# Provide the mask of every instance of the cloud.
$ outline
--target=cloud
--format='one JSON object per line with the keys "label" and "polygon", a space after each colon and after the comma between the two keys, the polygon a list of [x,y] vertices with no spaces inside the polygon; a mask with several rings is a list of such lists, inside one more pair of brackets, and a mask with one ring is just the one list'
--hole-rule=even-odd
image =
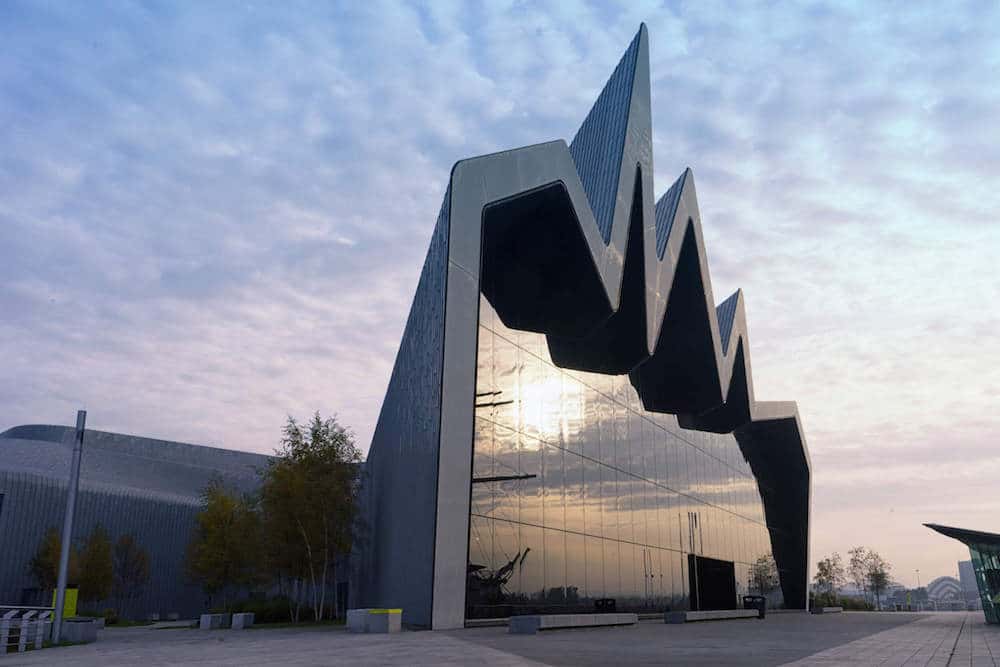
{"label": "cloud", "polygon": [[687,165],[695,170],[717,299],[743,286],[748,300],[758,397],[799,400],[815,466],[814,553],[847,548],[830,536],[855,535],[904,563],[915,562],[914,540],[932,544],[920,568],[948,568],[956,550],[925,535],[918,519],[966,524],[989,519],[975,509],[995,475],[996,400],[1000,390],[996,268],[999,147],[996,6],[968,5],[946,13],[909,6],[889,13],[845,3],[746,9],[683,2],[670,7],[569,2],[542,8],[513,3],[362,3],[335,6],[227,7],[4,5],[0,17],[6,38],[0,78],[0,352],[7,380],[0,387],[0,422],[66,422],[85,404],[95,427],[258,451],[275,446],[283,416],[336,411],[367,447],[450,167],[457,159],[573,134],[641,20],[651,29],[656,187],[661,193]]}

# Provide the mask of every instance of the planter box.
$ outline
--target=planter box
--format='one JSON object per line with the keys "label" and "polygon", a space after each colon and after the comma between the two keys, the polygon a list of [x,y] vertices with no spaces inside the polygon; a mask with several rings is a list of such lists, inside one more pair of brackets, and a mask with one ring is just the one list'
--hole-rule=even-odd
{"label": "planter box", "polygon": [[357,633],[397,633],[401,631],[401,609],[385,609],[365,608],[348,610],[347,617],[347,627],[349,631]]}
{"label": "planter box", "polygon": [[199,629],[204,630],[214,630],[229,627],[230,623],[230,614],[203,614],[200,617]]}
{"label": "planter box", "polygon": [[672,624],[677,624],[689,622],[751,618],[757,618],[759,614],[758,610],[754,609],[734,609],[730,610],[692,611],[682,611],[666,612],[664,616],[665,623]]}
{"label": "planter box", "polygon": [[638,620],[637,614],[631,613],[598,613],[594,614],[563,614],[511,616],[509,627],[509,634],[534,634],[540,631],[558,629],[628,625],[634,625]]}
{"label": "planter box", "polygon": [[63,621],[60,640],[75,643],[91,643],[97,640],[97,636],[98,624],[92,619],[84,619],[70,618]]}
{"label": "planter box", "polygon": [[255,618],[254,613],[237,613],[232,615],[231,629],[236,630],[241,630],[249,628],[253,626]]}
{"label": "planter box", "polygon": [[834,607],[813,607],[810,611],[814,614],[819,614],[842,613],[844,607],[836,606]]}

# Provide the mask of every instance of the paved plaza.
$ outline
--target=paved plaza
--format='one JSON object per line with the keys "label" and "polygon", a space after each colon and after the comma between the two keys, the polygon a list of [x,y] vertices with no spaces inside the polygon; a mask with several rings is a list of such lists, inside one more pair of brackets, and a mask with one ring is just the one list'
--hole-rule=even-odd
{"label": "paved plaza", "polygon": [[1000,627],[986,626],[981,613],[910,614],[906,613],[847,613],[838,615],[775,614],[760,622],[756,619],[675,625],[646,621],[634,627],[559,631],[530,636],[508,635],[505,628],[482,628],[445,632],[407,632],[397,635],[353,635],[340,628],[263,629],[244,631],[154,630],[142,628],[104,630],[97,644],[43,650],[33,654],[0,658],[0,665],[42,665],[84,667],[135,665],[150,667],[181,665],[280,665],[291,667],[310,665],[474,665],[478,666],[577,665],[831,665],[997,665],[994,656],[1000,656]]}

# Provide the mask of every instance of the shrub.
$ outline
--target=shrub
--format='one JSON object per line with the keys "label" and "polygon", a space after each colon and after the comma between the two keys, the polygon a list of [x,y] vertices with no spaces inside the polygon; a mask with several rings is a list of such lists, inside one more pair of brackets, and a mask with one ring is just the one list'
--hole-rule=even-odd
{"label": "shrub", "polygon": [[267,599],[247,599],[238,601],[230,605],[228,609],[210,609],[211,613],[254,613],[254,624],[287,622],[289,618],[289,599],[285,597],[275,597]]}

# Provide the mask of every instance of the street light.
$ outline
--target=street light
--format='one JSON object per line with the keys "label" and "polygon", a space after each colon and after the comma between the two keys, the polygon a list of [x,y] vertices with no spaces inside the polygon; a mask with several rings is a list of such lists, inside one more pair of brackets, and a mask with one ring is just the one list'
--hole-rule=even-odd
{"label": "street light", "polygon": [[79,483],[82,449],[84,439],[86,416],[86,411],[80,409],[77,414],[76,435],[72,456],[70,477],[68,482],[67,501],[61,543],[61,550],[57,582],[54,620],[52,628],[52,643],[56,645],[60,643],[62,631],[70,549]]}

